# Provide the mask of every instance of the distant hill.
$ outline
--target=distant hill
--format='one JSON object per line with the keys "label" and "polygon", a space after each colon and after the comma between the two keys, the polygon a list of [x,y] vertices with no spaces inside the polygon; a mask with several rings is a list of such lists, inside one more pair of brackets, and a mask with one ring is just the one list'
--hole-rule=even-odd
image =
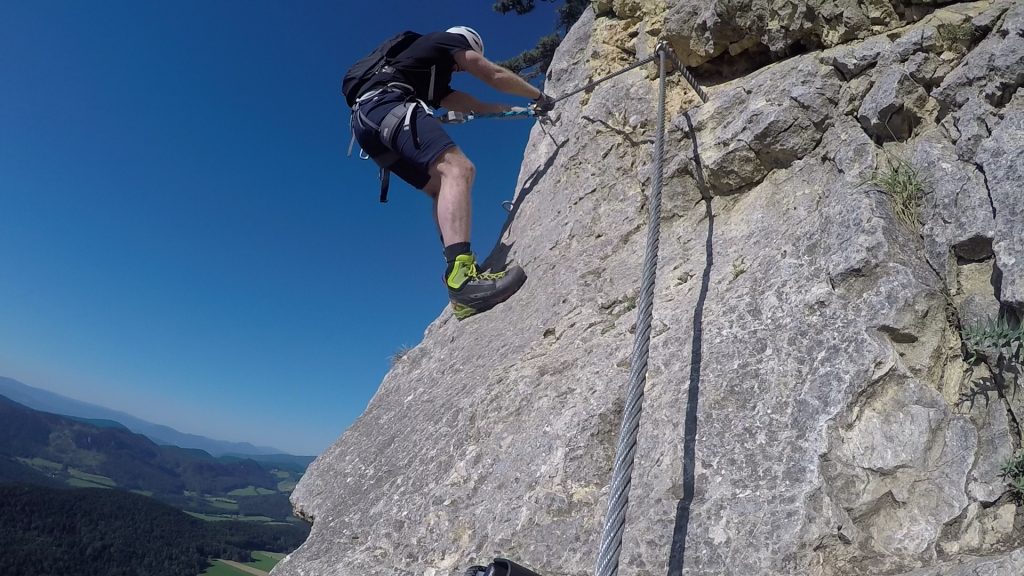
{"label": "distant hill", "polygon": [[257,455],[233,454],[229,453],[221,456],[222,460],[241,459],[251,459],[265,466],[270,466],[293,472],[299,474],[303,474],[310,464],[317,458],[313,456],[296,456],[288,454],[279,454]]}
{"label": "distant hill", "polygon": [[86,422],[31,409],[0,395],[0,454],[51,472],[51,476],[72,477],[81,483],[149,492],[159,497],[164,495],[178,497],[187,492],[199,494],[225,494],[233,490],[252,488],[276,493],[281,479],[251,459],[227,459],[222,461],[201,450],[158,445],[145,436],[115,427],[98,427]]}
{"label": "distant hill", "polygon": [[262,523],[299,522],[292,514],[289,495],[305,471],[304,458],[285,455],[215,457],[203,450],[156,444],[148,438],[102,420],[99,427],[88,421],[34,410],[0,395],[0,483],[17,482],[59,487],[121,488],[147,495],[207,520],[243,519]]}
{"label": "distant hill", "polygon": [[102,419],[86,418],[68,415],[65,415],[67,418],[89,424],[101,428],[113,428],[131,432],[129,431],[131,430],[119,422],[107,419]]}
{"label": "distant hill", "polygon": [[263,525],[250,522],[204,522],[150,498],[117,490],[75,489],[56,490],[37,486],[0,485],[0,574],[26,576],[73,574],[96,576],[123,576],[129,574],[145,574],[149,576],[199,575],[208,565],[211,557],[248,561],[252,549],[287,553],[298,547],[308,534],[308,527],[300,525]]}
{"label": "distant hill", "polygon": [[84,419],[92,419],[112,421],[119,423],[134,432],[144,435],[158,444],[201,449],[215,456],[227,454],[254,455],[273,455],[282,454],[281,450],[270,447],[257,446],[244,442],[231,442],[216,440],[197,435],[184,433],[169,427],[148,422],[125,413],[72,399],[41,389],[30,386],[10,378],[0,377],[0,394],[28,407],[41,411]]}

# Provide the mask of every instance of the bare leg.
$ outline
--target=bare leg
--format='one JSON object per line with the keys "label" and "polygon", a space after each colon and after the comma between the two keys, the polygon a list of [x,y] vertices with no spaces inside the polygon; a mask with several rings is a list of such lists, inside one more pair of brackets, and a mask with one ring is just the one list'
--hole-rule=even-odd
{"label": "bare leg", "polygon": [[[421,189],[433,198],[434,216],[440,230],[445,248],[454,247],[450,252],[461,251],[469,243],[471,218],[471,191],[476,168],[458,148],[450,148],[440,155],[430,168],[430,181]],[[479,271],[471,261],[461,260],[449,253],[445,281],[455,317],[460,320],[490,309],[511,297],[525,283],[526,275],[517,265],[497,274],[478,275]]]}
{"label": "bare leg", "polygon": [[440,190],[440,176],[430,178],[432,179],[421,190],[432,198],[432,216],[438,231],[439,236],[443,248],[444,242],[440,227],[438,220],[438,198]]}
{"label": "bare leg", "polygon": [[475,168],[471,161],[457,148],[450,148],[440,155],[430,169],[431,179],[423,190],[434,198],[434,215],[445,246],[463,242],[469,242],[471,225],[471,190],[475,175]]}

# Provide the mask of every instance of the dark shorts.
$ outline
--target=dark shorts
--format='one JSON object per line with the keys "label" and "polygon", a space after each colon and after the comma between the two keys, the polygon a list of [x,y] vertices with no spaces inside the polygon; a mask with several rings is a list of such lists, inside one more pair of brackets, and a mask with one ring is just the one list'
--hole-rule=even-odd
{"label": "dark shorts", "polygon": [[[400,155],[400,159],[388,168],[396,175],[417,189],[425,188],[430,179],[429,168],[443,152],[456,146],[437,119],[426,113],[421,106],[417,106],[411,120],[416,138],[410,130],[403,129],[398,132],[392,147]],[[384,118],[394,107],[407,101],[407,96],[397,90],[384,94],[360,106],[360,111],[365,114],[372,123],[379,125]],[[376,130],[353,121],[353,128],[356,139],[363,151],[372,158],[387,151]]]}

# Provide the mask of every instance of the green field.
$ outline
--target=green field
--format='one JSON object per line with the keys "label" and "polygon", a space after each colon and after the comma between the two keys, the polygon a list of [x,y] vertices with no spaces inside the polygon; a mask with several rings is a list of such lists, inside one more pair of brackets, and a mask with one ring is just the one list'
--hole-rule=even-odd
{"label": "green field", "polygon": [[186,509],[185,513],[196,518],[207,521],[220,521],[231,520],[235,518],[223,516],[216,516],[204,514],[188,511]]}
{"label": "green field", "polygon": [[243,521],[259,522],[268,523],[273,523],[274,519],[266,516],[236,516],[232,519]]}
{"label": "green field", "polygon": [[[253,552],[254,561],[246,563],[244,565],[266,572],[270,572],[279,561],[284,558],[284,554],[265,552]],[[200,576],[251,576],[251,575],[236,569],[215,559],[214,566],[204,572]]]}
{"label": "green field", "polygon": [[70,478],[67,480],[67,484],[73,487],[80,488],[97,488],[110,489],[112,486],[97,483],[82,479],[76,478]]}
{"label": "green field", "polygon": [[285,554],[266,552],[253,552],[254,561],[247,564],[262,571],[269,572],[280,560],[284,558]]}
{"label": "green field", "polygon": [[275,519],[265,516],[242,516],[229,514],[221,515],[215,515],[203,514],[190,511],[184,511],[188,514],[194,517],[207,521],[219,521],[232,520],[254,522],[259,522],[271,524],[281,524],[283,523],[273,521]]}
{"label": "green field", "polygon": [[289,492],[293,491],[298,482],[291,480],[286,480],[278,483],[277,487],[279,492]]}
{"label": "green field", "polygon": [[37,457],[32,459],[22,458],[17,458],[18,461],[41,471],[48,472],[60,472],[63,468],[62,464]]}
{"label": "green field", "polygon": [[203,572],[202,572],[200,576],[253,576],[229,566],[218,561],[214,561],[214,565],[210,568]]}
{"label": "green field", "polygon": [[246,488],[233,490],[227,494],[230,496],[239,497],[265,495],[274,494],[275,491],[263,488],[259,488],[254,486],[250,486]]}
{"label": "green field", "polygon": [[108,477],[87,473],[70,467],[69,472],[70,476],[74,479],[110,488],[117,486],[117,483]]}
{"label": "green field", "polygon": [[117,486],[116,482],[108,477],[87,473],[77,469],[68,467],[56,462],[37,457],[35,458],[17,458],[18,461],[44,473],[61,477],[67,474],[66,483],[73,487],[96,488],[112,488]]}
{"label": "green field", "polygon": [[207,497],[206,500],[214,507],[230,511],[238,511],[239,507],[236,501],[224,498]]}

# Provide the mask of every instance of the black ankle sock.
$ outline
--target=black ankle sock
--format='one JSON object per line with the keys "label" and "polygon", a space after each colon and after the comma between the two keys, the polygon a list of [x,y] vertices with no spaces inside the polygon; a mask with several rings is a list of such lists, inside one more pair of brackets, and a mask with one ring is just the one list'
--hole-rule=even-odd
{"label": "black ankle sock", "polygon": [[448,263],[454,262],[457,256],[471,252],[470,246],[470,242],[461,242],[446,246],[445,245],[444,252],[445,258]]}

